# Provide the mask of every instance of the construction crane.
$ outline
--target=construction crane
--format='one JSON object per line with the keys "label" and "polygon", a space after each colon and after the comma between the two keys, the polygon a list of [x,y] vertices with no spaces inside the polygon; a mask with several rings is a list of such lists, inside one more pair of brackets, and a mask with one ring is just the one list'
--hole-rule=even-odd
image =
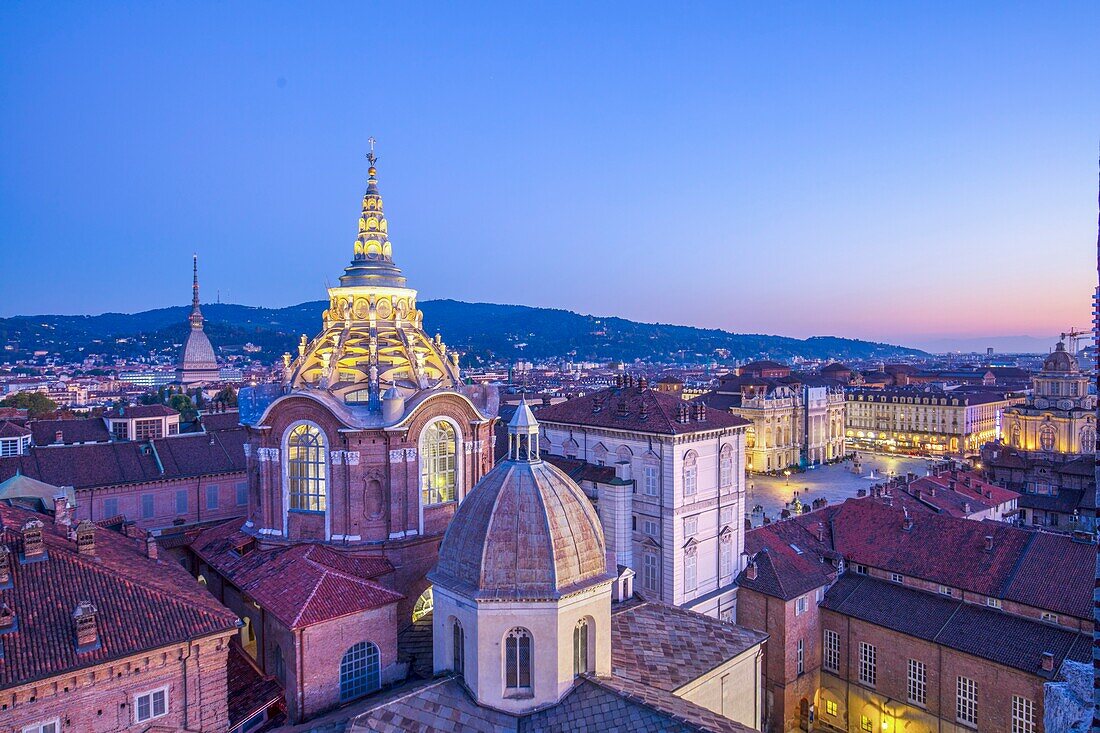
{"label": "construction crane", "polygon": [[1065,341],[1070,338],[1070,352],[1075,355],[1079,352],[1079,345],[1082,340],[1091,340],[1093,334],[1089,331],[1081,331],[1072,326],[1069,331],[1061,333],[1061,340]]}

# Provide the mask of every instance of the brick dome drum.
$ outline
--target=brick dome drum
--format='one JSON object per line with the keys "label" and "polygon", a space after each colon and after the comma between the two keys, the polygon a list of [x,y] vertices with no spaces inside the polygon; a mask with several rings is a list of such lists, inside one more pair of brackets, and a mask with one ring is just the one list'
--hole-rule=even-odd
{"label": "brick dome drum", "polygon": [[492,600],[553,600],[611,579],[602,529],[596,511],[579,486],[557,467],[540,460],[505,460],[485,475],[461,504],[441,543],[438,565],[428,578],[434,583],[472,598]]}

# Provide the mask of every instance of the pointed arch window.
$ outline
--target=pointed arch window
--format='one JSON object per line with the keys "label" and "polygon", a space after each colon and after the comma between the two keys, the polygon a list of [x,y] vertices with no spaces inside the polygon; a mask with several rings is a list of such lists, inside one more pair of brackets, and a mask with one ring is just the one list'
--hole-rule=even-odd
{"label": "pointed arch window", "polygon": [[455,428],[446,420],[438,420],[425,428],[421,436],[421,481],[422,505],[427,506],[455,501],[457,481],[457,440]]}
{"label": "pointed arch window", "polygon": [[574,628],[573,635],[574,669],[574,677],[591,671],[589,667],[589,639],[590,631],[589,624],[587,619],[581,619]]}
{"label": "pointed arch window", "polygon": [[516,691],[529,690],[531,686],[532,650],[532,635],[526,628],[516,627],[509,631],[505,640],[505,681],[506,689]]}
{"label": "pointed arch window", "polygon": [[464,677],[465,665],[465,638],[464,631],[459,621],[455,619],[452,625],[452,670],[461,677]]}
{"label": "pointed arch window", "polygon": [[324,435],[320,429],[307,423],[299,423],[292,428],[287,439],[287,468],[289,503],[289,508],[293,510],[324,512],[326,508],[326,486],[327,470]]}
{"label": "pointed arch window", "polygon": [[355,699],[380,688],[380,656],[378,647],[370,642],[360,642],[349,648],[342,658],[340,668],[340,701],[347,701]]}

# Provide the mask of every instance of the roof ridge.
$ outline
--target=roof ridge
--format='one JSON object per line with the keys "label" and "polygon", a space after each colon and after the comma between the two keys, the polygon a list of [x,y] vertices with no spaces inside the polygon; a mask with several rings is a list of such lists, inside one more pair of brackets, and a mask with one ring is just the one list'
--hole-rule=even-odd
{"label": "roof ridge", "polygon": [[295,628],[301,619],[306,609],[310,604],[315,596],[318,592],[325,578],[323,573],[317,580],[312,590],[307,597],[299,606],[296,614],[289,625],[290,628]]}
{"label": "roof ridge", "polygon": [[[305,561],[316,567],[325,573],[330,573],[334,575],[367,585],[377,586],[382,587],[370,579],[354,575],[333,567],[321,561],[311,557],[313,550],[319,547],[312,544],[303,557]],[[350,560],[355,560],[355,558],[346,558]]]}
{"label": "roof ridge", "polygon": [[[956,604],[954,609],[948,618],[943,623],[933,636],[933,641],[938,642],[940,636],[963,607],[964,603],[961,599],[958,600],[952,599]],[[926,591],[916,591],[919,592],[928,592]]]}
{"label": "roof ridge", "polygon": [[1036,538],[1043,534],[1040,532],[1028,532],[1028,537],[1022,552],[1020,552],[1011,570],[1008,574],[999,590],[1000,597],[1004,597],[1009,587],[1012,586],[1019,571],[1025,560],[1029,555],[1031,551],[1032,545],[1036,542]]}

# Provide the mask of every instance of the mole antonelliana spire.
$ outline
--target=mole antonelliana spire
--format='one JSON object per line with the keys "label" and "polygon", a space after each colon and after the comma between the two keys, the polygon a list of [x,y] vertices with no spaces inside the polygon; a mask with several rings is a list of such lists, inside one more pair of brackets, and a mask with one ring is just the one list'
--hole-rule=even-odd
{"label": "mole antonelliana spire", "polygon": [[204,322],[199,303],[199,284],[197,272],[197,253],[193,257],[193,283],[192,308],[189,316],[190,330],[180,356],[176,372],[177,382],[186,385],[200,385],[205,383],[218,381],[220,374],[212,344],[204,332]]}

